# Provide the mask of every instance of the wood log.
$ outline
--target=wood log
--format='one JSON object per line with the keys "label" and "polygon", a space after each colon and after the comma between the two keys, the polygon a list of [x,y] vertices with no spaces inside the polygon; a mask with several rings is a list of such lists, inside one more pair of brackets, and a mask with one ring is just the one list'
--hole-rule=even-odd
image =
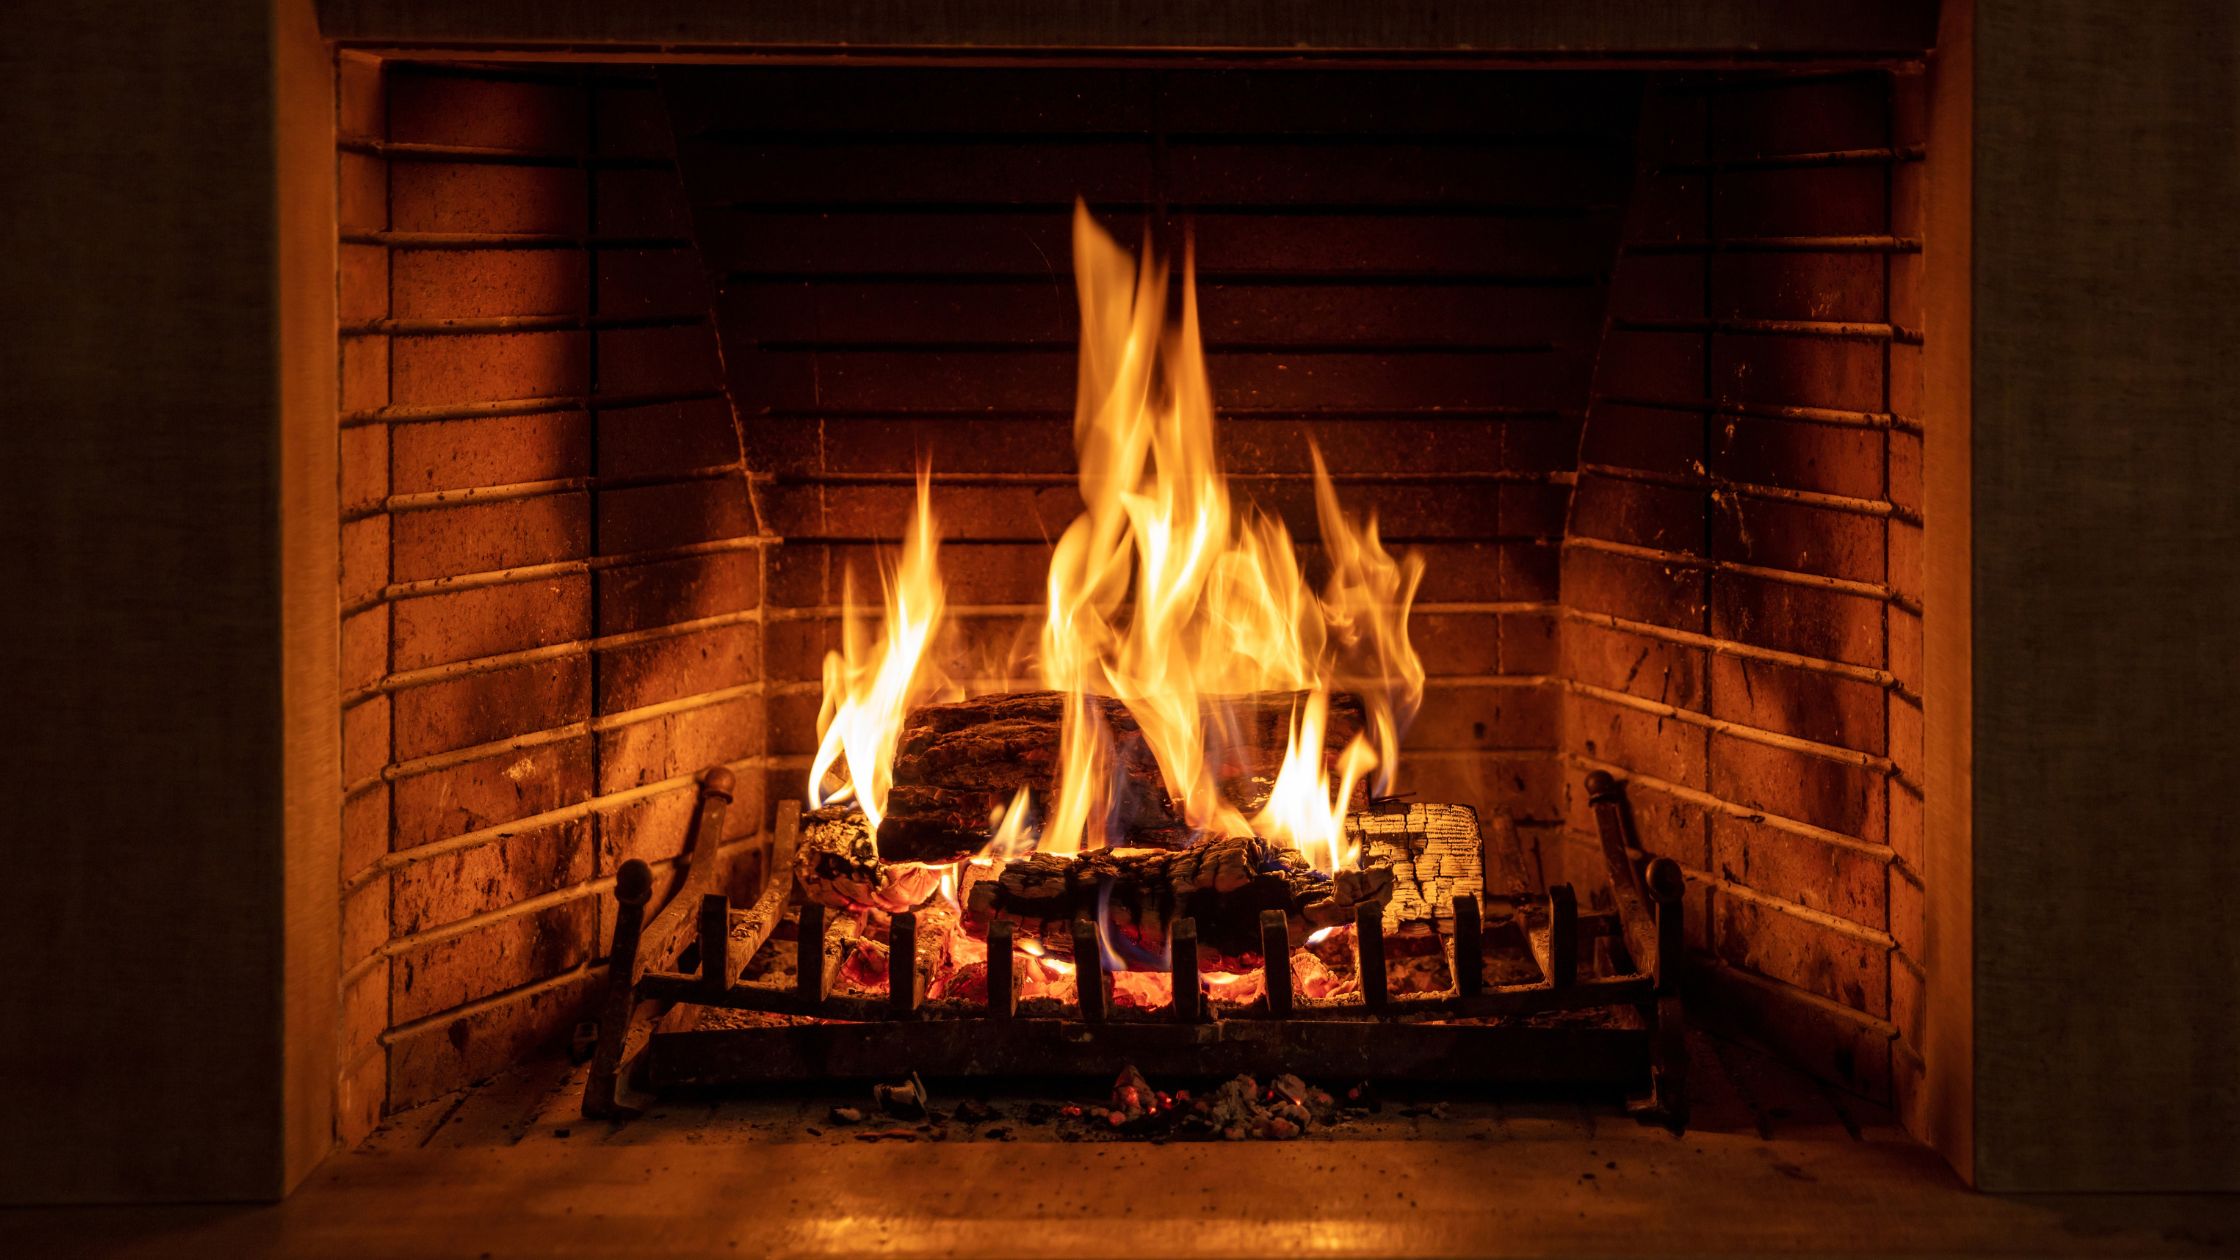
{"label": "wood log", "polygon": [[1271,909],[1284,911],[1296,947],[1316,928],[1351,922],[1357,906],[1390,893],[1389,881],[1336,879],[1313,869],[1293,850],[1250,836],[1210,840],[1184,850],[1102,849],[1070,856],[1035,854],[1010,862],[969,886],[964,923],[969,934],[984,938],[991,923],[1006,919],[1053,952],[1071,954],[1070,926],[1077,917],[1102,918],[1109,925],[1108,941],[1130,969],[1165,970],[1169,964],[1169,927],[1184,916],[1196,920],[1201,968],[1239,972],[1259,965],[1262,951],[1261,914]]}
{"label": "wood log", "polygon": [[1485,889],[1477,811],[1467,805],[1392,802],[1348,816],[1347,835],[1359,845],[1363,868],[1385,867],[1392,873],[1393,891],[1383,910],[1386,935],[1418,935],[1428,932],[1436,921],[1452,921],[1454,897],[1465,894],[1482,897]]}
{"label": "wood log", "polygon": [[[1042,807],[1053,801],[1063,753],[1064,695],[1053,690],[982,696],[956,703],[923,707],[908,714],[898,745],[892,785],[877,838],[879,853],[889,860],[944,864],[975,854],[986,843],[993,817],[1025,786]],[[1204,706],[1210,767],[1225,800],[1247,815],[1264,806],[1287,750],[1291,721],[1305,693],[1270,692],[1209,699]],[[1132,847],[1182,848],[1192,835],[1133,714],[1117,699],[1088,697],[1089,710],[1104,729],[1116,795],[1113,822]],[[1357,697],[1333,696],[1325,733],[1325,755],[1333,759],[1367,724]]]}
{"label": "wood log", "polygon": [[943,875],[937,868],[881,860],[868,820],[854,805],[842,805],[802,814],[801,833],[793,870],[805,896],[829,908],[852,912],[874,909],[891,914],[913,909],[935,893]]}

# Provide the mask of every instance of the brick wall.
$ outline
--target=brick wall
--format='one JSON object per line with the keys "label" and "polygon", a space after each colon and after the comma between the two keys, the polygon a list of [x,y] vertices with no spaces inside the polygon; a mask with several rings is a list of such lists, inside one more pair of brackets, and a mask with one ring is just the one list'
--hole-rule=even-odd
{"label": "brick wall", "polygon": [[[1921,79],[1877,74],[1657,84],[1645,97],[1641,181],[1612,288],[1609,330],[1597,367],[1562,566],[1561,690],[1568,761],[1625,775],[1646,846],[1687,868],[1697,994],[1844,1084],[1879,1098],[1905,1094],[1918,1074],[1921,1008],[1921,350],[1920,264]],[[1599,885],[1585,804],[1576,773],[1565,777],[1566,844],[1544,853],[1547,873]]]}
{"label": "brick wall", "polygon": [[721,761],[743,770],[735,843],[759,827],[762,736],[760,599],[764,547],[746,491],[661,102],[650,78],[621,71],[507,71],[381,63],[347,54],[340,63],[339,149],[345,830],[343,862],[343,1137],[354,1141],[386,1107],[408,1106],[486,1074],[570,1028],[600,970],[605,895],[618,862],[633,856],[664,864],[683,847],[696,770]]}
{"label": "brick wall", "polygon": [[664,71],[700,239],[716,285],[728,374],[755,467],[772,478],[764,507],[785,544],[771,555],[769,668],[774,762],[803,770],[816,742],[817,662],[833,640],[843,564],[869,582],[874,544],[900,538],[917,453],[931,455],[951,600],[961,607],[975,673],[1000,675],[1010,641],[1039,615],[1050,542],[1079,509],[1071,436],[1077,331],[1068,219],[1078,193],[1124,244],[1140,242],[1147,222],[1173,247],[1185,220],[1196,230],[1202,312],[1228,467],[1241,491],[1281,511],[1313,556],[1306,437],[1320,441],[1351,508],[1376,512],[1390,541],[1422,549],[1430,566],[1414,625],[1432,677],[1404,775],[1421,794],[1516,810],[1534,824],[1558,822],[1558,706],[1543,680],[1555,665],[1557,545],[1632,154],[1637,82],[1632,76],[727,68]]}

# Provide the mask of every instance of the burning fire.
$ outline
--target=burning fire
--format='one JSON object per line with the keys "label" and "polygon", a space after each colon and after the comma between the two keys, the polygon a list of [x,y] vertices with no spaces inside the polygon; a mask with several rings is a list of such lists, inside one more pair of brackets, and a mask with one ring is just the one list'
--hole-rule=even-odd
{"label": "burning fire", "polygon": [[[1167,324],[1169,269],[1155,259],[1140,264],[1076,206],[1073,239],[1082,324],[1075,430],[1083,508],[1052,552],[1036,664],[1043,684],[1065,694],[1061,774],[1033,835],[1024,791],[992,826],[985,864],[1030,847],[1060,853],[1126,842],[1116,828],[1115,766],[1092,696],[1123,701],[1156,757],[1166,787],[1197,836],[1257,835],[1292,846],[1326,871],[1351,862],[1343,826],[1356,785],[1368,780],[1384,793],[1396,782],[1399,737],[1421,702],[1425,672],[1407,637],[1407,618],[1423,568],[1417,556],[1397,560],[1384,549],[1373,521],[1358,525],[1344,513],[1318,451],[1314,456],[1316,514],[1329,576],[1319,594],[1311,588],[1283,522],[1233,497],[1219,460],[1190,254],[1183,261],[1179,323]],[[955,688],[927,654],[942,625],[943,599],[928,482],[920,476],[917,507],[899,564],[885,582],[885,624],[875,645],[850,599],[844,650],[826,658],[819,749],[809,777],[812,805],[855,799],[875,827],[882,817],[898,737],[908,710]],[[1266,805],[1248,818],[1222,794],[1215,770],[1247,733],[1224,699],[1273,690],[1302,693],[1290,723],[1288,751]],[[1333,761],[1324,752],[1331,696],[1341,691],[1361,698],[1369,724]],[[844,766],[844,778],[827,791],[827,776]]]}
{"label": "burning fire", "polygon": [[[809,773],[808,794],[812,809],[854,799],[874,829],[883,818],[897,743],[905,715],[912,707],[933,700],[955,698],[960,692],[926,655],[944,619],[944,587],[938,571],[938,525],[931,508],[929,471],[919,470],[916,507],[899,563],[883,576],[885,616],[877,644],[854,598],[852,569],[843,572],[843,649],[826,654],[823,670],[823,694],[818,725],[821,741]],[[845,764],[846,778],[828,790],[825,781],[837,763]]]}

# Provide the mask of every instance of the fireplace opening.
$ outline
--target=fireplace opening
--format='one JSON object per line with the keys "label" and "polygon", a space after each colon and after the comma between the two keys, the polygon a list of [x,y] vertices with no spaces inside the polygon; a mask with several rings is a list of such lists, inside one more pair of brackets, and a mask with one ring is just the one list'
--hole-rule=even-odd
{"label": "fireplace opening", "polygon": [[[1437,1077],[1450,1028],[1549,1032],[1520,1051],[1655,1098],[1659,1018],[1737,1024],[1841,1087],[1912,1110],[1922,1074],[1922,80],[1917,67],[1784,71],[668,66],[377,61],[340,58],[344,1134],[493,1072],[577,1029],[624,1092],[792,1056],[785,1073],[844,1072],[846,1027],[937,1056],[945,1002],[977,1018],[1184,1028],[1182,1041],[1129,1043],[1131,1058],[1236,1067],[1200,1028],[1278,1018],[1300,1032],[1284,1053]],[[1213,428],[1179,427],[1167,455],[1203,440],[1222,473],[1178,489],[1177,513],[1226,485],[1233,514],[1221,563],[1172,568],[1179,611],[1263,612],[1282,631],[1202,677],[1205,636],[1134,640],[1140,599],[1085,600],[1104,620],[1064,638],[1098,674],[1056,671],[1045,625],[1111,579],[1140,595],[1159,507],[1133,465],[1101,506],[1081,471],[1143,456],[1094,420],[1129,346],[1154,359],[1136,393],[1188,395],[1200,344]],[[878,667],[909,627],[880,584],[925,505],[938,547],[939,632],[883,691]],[[1188,241],[1194,270],[1152,295],[1076,282],[1084,247],[1177,259]],[[1135,538],[1077,573],[1056,558],[1075,519],[1102,507]],[[647,1058],[636,998],[674,1005],[658,1032],[768,1034],[761,1042],[664,1042],[701,1060]],[[1158,318],[1085,328],[1083,293],[1125,315],[1132,295]],[[1305,814],[1256,821],[1299,748],[1290,798]],[[1283,670],[1303,631],[1320,636],[1330,667]],[[862,739],[834,734],[850,698],[868,715]]]}

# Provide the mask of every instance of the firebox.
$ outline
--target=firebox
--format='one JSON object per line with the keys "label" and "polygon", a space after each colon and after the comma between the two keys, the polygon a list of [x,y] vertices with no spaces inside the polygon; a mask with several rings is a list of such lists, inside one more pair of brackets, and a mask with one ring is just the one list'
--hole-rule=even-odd
{"label": "firebox", "polygon": [[[579,1025],[626,972],[715,967],[684,934],[610,966],[676,885],[738,898],[737,971],[771,950],[821,1011],[986,990],[991,977],[1087,1005],[1072,968],[1102,971],[1116,1014],[1181,1006],[1168,928],[1185,919],[1209,968],[1207,1019],[1249,986],[1263,1014],[1288,1013],[1260,977],[1260,911],[1281,910],[1302,1002],[1328,978],[1309,935],[1372,1003],[1347,877],[1439,858],[1362,843],[1375,811],[1456,809],[1472,872],[1405,911],[1377,900],[1399,973],[1411,922],[1438,922],[1435,989],[1492,1013],[1542,1002],[1461,973],[1453,912],[1460,893],[1471,949],[1513,939],[1517,985],[1642,974],[1634,1004],[1686,988],[1710,1017],[1739,1019],[1846,1088],[1905,1104],[1921,1069],[1922,74],[1909,65],[1800,71],[516,66],[345,58],[341,68],[346,1107],[354,1125],[454,1088]],[[1228,907],[1207,883],[1136,906],[1129,872],[1054,870],[1067,894],[1040,905],[982,873],[1020,788],[1008,843],[1055,854],[1241,833],[1305,734],[1324,828],[1273,820],[1252,827],[1334,883]],[[887,986],[894,915],[926,938],[927,973]],[[1606,846],[1589,779],[1621,785],[1634,831]],[[796,867],[834,942],[808,947],[783,894]],[[693,836],[701,774],[727,775],[716,831]],[[1196,719],[1201,696],[1234,724],[1236,694],[1274,695],[1231,733]],[[1021,693],[1122,695],[1124,738],[1080,702]],[[1017,932],[1019,955],[983,963],[990,917]],[[732,1000],[808,1019],[793,987]],[[1224,759],[1258,773],[1257,794],[1216,791]],[[1209,559],[1173,561],[1195,527],[1214,534]],[[1349,722],[1368,768],[1339,769]],[[1053,683],[1076,650],[1096,678]],[[1651,915],[1650,859],[1671,910]]]}

